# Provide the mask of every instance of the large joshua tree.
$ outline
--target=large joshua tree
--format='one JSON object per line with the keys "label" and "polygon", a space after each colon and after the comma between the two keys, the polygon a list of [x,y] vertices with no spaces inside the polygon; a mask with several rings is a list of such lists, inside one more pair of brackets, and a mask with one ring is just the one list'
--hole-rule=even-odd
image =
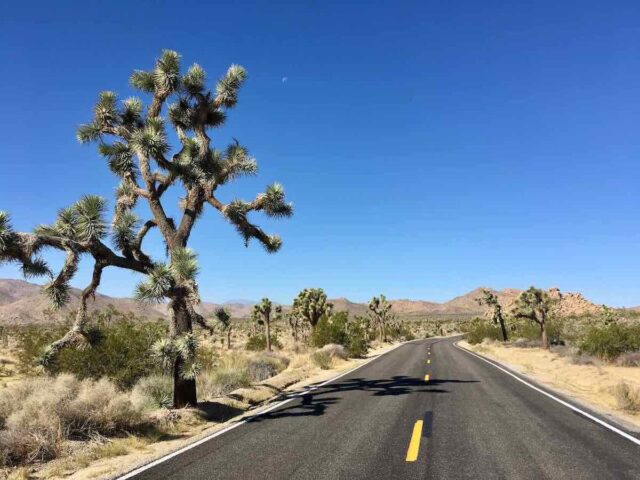
{"label": "large joshua tree", "polygon": [[526,319],[535,323],[539,326],[541,335],[542,347],[549,350],[548,325],[549,317],[556,302],[546,291],[533,287],[521,293],[517,299],[514,306],[513,315],[517,318]]}
{"label": "large joshua tree", "polygon": [[[79,308],[71,330],[48,348],[42,360],[46,366],[62,348],[86,343],[87,303],[99,286],[104,269],[110,267],[122,268],[146,275],[146,279],[136,287],[136,297],[147,302],[167,302],[171,313],[170,336],[176,347],[165,350],[173,352],[174,407],[196,404],[196,383],[192,375],[185,375],[185,368],[191,361],[193,323],[207,325],[194,308],[200,302],[196,280],[198,268],[195,253],[186,247],[193,229],[207,206],[216,210],[237,229],[247,245],[252,238],[258,240],[270,254],[281,247],[281,239],[275,235],[269,235],[249,220],[249,213],[260,211],[271,217],[288,217],[293,213],[292,205],[285,202],[283,187],[274,183],[251,201],[235,200],[225,203],[218,199],[217,189],[241,176],[257,174],[257,163],[237,140],[221,151],[212,147],[209,131],[223,124],[229,110],[236,105],[239,90],[246,77],[245,69],[233,64],[211,90],[207,87],[205,71],[196,63],[181,75],[180,57],[175,51],[163,51],[151,71],[136,70],[130,78],[131,85],[149,97],[146,108],[140,98],[129,98],[119,103],[115,93],[108,91],[100,93],[92,121],[77,128],[77,138],[82,143],[98,143],[98,150],[120,182],[115,192],[115,203],[111,223],[106,218],[106,200],[89,194],[71,206],[61,210],[53,224],[39,226],[31,233],[14,232],[7,214],[0,213],[0,261],[20,262],[24,276],[49,275],[50,280],[43,289],[57,309],[69,300],[69,282],[76,272],[81,257],[90,257],[93,263],[93,273],[89,285],[82,291]],[[144,238],[153,229],[158,229],[166,247],[166,259],[152,259],[143,249]],[[46,247],[66,253],[65,265],[55,274],[38,253]],[[181,188],[183,193],[177,218],[172,218],[165,209],[165,194],[172,187]],[[172,127],[180,146],[171,155],[167,130]]]}
{"label": "large joshua tree", "polygon": [[503,340],[505,343],[508,339],[507,333],[502,307],[496,294],[490,290],[485,288],[486,289],[482,289],[482,296],[476,299],[479,305],[487,305],[491,310],[491,316],[493,323],[500,326]]}
{"label": "large joshua tree", "polygon": [[333,304],[327,300],[327,296],[322,288],[303,289],[294,300],[292,308],[292,314],[305,321],[309,324],[313,331],[322,316],[331,314]]}

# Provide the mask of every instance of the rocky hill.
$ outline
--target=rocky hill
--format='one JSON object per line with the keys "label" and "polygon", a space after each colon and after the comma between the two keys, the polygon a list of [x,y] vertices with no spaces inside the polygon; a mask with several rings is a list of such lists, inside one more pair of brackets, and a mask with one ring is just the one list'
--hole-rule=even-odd
{"label": "rocky hill", "polygon": [[[47,299],[41,293],[41,287],[21,280],[0,279],[0,325],[20,325],[55,322],[65,318],[78,306],[80,290],[76,289],[71,290],[72,301],[59,312],[51,312]],[[421,300],[410,300],[406,299],[392,300],[393,310],[400,318],[428,316],[469,316],[482,315],[487,309],[478,305],[476,300],[481,294],[481,287],[443,303]],[[166,305],[146,305],[129,298],[118,298],[97,294],[94,302],[90,302],[90,311],[104,310],[111,306],[120,311],[133,313],[137,316],[149,319],[164,318],[168,314]],[[562,293],[557,289],[551,289],[550,293],[560,299],[557,307],[562,315],[594,314],[600,312],[602,307],[590,302],[578,293]],[[345,298],[332,299],[335,311],[347,311],[353,315],[363,315],[368,312],[367,304],[352,302]],[[248,300],[233,300],[222,304],[236,317],[245,318],[249,316],[254,303]],[[521,291],[514,289],[505,289],[498,291],[492,290],[498,297],[505,310],[509,310]],[[204,301],[198,309],[204,316],[210,316],[219,305]]]}

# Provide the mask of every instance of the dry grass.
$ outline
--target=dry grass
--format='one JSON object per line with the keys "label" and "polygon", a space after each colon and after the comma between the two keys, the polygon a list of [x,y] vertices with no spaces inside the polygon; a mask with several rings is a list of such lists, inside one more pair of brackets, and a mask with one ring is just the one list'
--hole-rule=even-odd
{"label": "dry grass", "polygon": [[640,389],[629,386],[626,382],[622,382],[614,387],[613,394],[618,403],[618,407],[623,410],[629,412],[636,413],[640,411]]}
{"label": "dry grass", "polygon": [[26,380],[11,385],[0,392],[0,459],[4,465],[14,465],[46,460],[56,457],[61,453],[64,441],[71,438],[89,438],[96,435],[108,435],[137,430],[144,423],[141,411],[134,406],[127,394],[120,392],[112,383],[105,379],[94,382],[88,380],[80,381],[70,375],[61,375],[55,378],[45,377]]}
{"label": "dry grass", "polygon": [[47,468],[45,473],[47,478],[64,477],[74,473],[79,470],[87,467],[96,461],[126,455],[135,451],[149,451],[148,446],[152,440],[141,437],[127,436],[129,437],[110,440],[103,439],[91,442],[81,449],[65,458],[53,463]]}

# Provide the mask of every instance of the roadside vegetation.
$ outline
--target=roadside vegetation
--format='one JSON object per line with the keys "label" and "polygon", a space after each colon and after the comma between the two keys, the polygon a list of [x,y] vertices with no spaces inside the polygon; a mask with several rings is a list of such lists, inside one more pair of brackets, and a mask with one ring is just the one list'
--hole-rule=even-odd
{"label": "roadside vegetation", "polygon": [[[640,375],[636,369],[640,366],[640,317],[637,312],[630,310],[614,309],[602,306],[597,313],[567,316],[560,313],[557,308],[557,299],[551,297],[548,292],[532,287],[521,294],[508,311],[488,291],[478,302],[489,307],[486,316],[473,319],[464,324],[465,340],[480,351],[520,368],[527,373],[535,374],[552,384],[595,403],[631,415],[640,414]],[[536,353],[536,349],[549,350],[548,356],[541,356]],[[607,379],[602,378],[605,371]],[[591,372],[596,367],[597,373]]]}
{"label": "roadside vegetation", "polygon": [[[37,465],[52,476],[64,476],[97,460],[144,449],[160,440],[193,433],[194,429],[225,420],[276,395],[285,388],[322,371],[339,367],[351,358],[364,358],[371,349],[388,343],[432,335],[444,325],[427,321],[400,321],[393,314],[392,306],[383,296],[374,298],[380,306],[363,316],[351,316],[348,312],[335,311],[322,289],[304,289],[292,302],[292,307],[283,307],[263,298],[249,318],[232,318],[227,310],[218,309],[206,320],[210,328],[195,333],[190,343],[181,344],[171,340],[166,322],[140,319],[111,309],[108,313],[96,312],[88,316],[85,331],[89,341],[80,348],[64,348],[44,368],[41,361],[50,344],[70,329],[76,317],[73,313],[64,324],[3,328],[0,356],[4,361],[4,388],[0,389],[0,461],[6,472],[19,472],[24,465]],[[199,396],[199,403],[182,410],[174,409],[173,359],[179,349],[193,351],[192,374]]]}

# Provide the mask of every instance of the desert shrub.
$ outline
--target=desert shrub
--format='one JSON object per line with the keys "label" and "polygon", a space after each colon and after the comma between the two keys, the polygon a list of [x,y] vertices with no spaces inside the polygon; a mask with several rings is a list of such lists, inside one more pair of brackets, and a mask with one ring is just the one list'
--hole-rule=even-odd
{"label": "desert shrub", "polygon": [[[110,323],[99,321],[92,329],[92,344],[89,348],[79,349],[65,349],[56,356],[55,363],[48,367],[51,374],[70,373],[81,379],[90,378],[95,380],[106,376],[122,388],[130,388],[141,378],[157,371],[159,367],[151,354],[151,346],[159,339],[166,335],[166,326],[158,322],[141,322],[125,317]],[[53,341],[61,337],[68,330],[65,326],[48,329],[37,327],[27,327],[18,331],[17,336],[18,362],[22,372],[31,370],[46,347]]]}
{"label": "desert shrub", "polygon": [[615,386],[613,392],[614,396],[616,399],[619,408],[626,411],[634,413],[640,411],[640,390],[632,387],[623,382]]}
{"label": "desert shrub", "polygon": [[347,350],[349,356],[356,357],[361,357],[367,354],[369,346],[366,335],[366,331],[360,322],[350,319],[348,312],[337,312],[330,317],[324,316],[318,322],[310,338],[311,345],[317,347],[323,347],[329,344],[336,344],[344,346]]}
{"label": "desert shrub", "polygon": [[[266,335],[264,334],[257,334],[249,337],[245,346],[245,349],[251,351],[259,351],[266,350],[267,346]],[[272,333],[271,338],[271,344],[272,348],[278,349],[282,349],[282,344],[279,340],[276,335]]]}
{"label": "desert shrub", "polygon": [[249,375],[247,357],[238,352],[235,352],[221,357],[220,362],[216,367],[204,370],[196,377],[197,387],[203,399],[209,399],[225,395],[236,389],[250,386],[252,381]]}
{"label": "desert shrub", "polygon": [[[512,328],[511,338],[517,339],[536,340],[541,340],[541,331],[538,325],[529,321],[518,321]],[[558,341],[564,337],[563,332],[562,323],[558,320],[551,319],[546,322],[547,333],[548,337],[551,342]]]}
{"label": "desert shrub", "polygon": [[570,356],[570,362],[575,365],[598,365],[600,362],[596,357],[589,355],[579,353],[575,353]]}
{"label": "desert shrub", "polygon": [[386,328],[387,338],[391,340],[407,341],[414,340],[415,336],[409,327],[405,323],[399,322],[392,325],[388,325]]}
{"label": "desert shrub", "polygon": [[111,381],[104,379],[97,381],[85,380],[81,381],[68,374],[63,374],[56,377],[46,377],[30,379],[10,385],[0,392],[1,417],[2,429],[0,433],[0,458],[4,465],[13,465],[54,458],[59,453],[62,441],[71,438],[89,438],[95,435],[110,435],[134,431],[143,426],[144,422],[141,410],[132,403],[128,395],[120,391]]}
{"label": "desert shrub", "polygon": [[622,354],[628,352],[640,350],[640,327],[615,324],[611,324],[606,326],[593,327],[589,328],[579,344],[579,349],[581,353],[598,356],[598,357],[608,361],[612,361]]}
{"label": "desert shrub", "polygon": [[511,344],[516,347],[521,348],[542,348],[542,342],[540,338],[536,339],[518,338],[511,342]]}
{"label": "desert shrub", "polygon": [[289,360],[285,357],[267,353],[262,353],[253,358],[249,358],[247,362],[247,371],[248,375],[253,382],[260,382],[276,375],[285,369],[289,365]]}
{"label": "desert shrub", "polygon": [[640,366],[640,351],[633,352],[629,352],[621,354],[616,360],[616,364],[620,366],[631,367],[636,367]]}
{"label": "desert shrub", "polygon": [[134,387],[131,393],[132,402],[138,407],[145,410],[149,409],[168,408],[172,407],[173,391],[173,382],[172,378],[166,375],[157,374],[141,378]]}
{"label": "desert shrub", "polygon": [[324,370],[330,369],[332,364],[332,359],[328,352],[322,350],[318,350],[311,355],[311,359],[314,364]]}
{"label": "desert shrub", "polygon": [[482,343],[484,339],[488,339],[500,341],[502,337],[498,326],[490,323],[483,319],[477,319],[467,325],[465,333],[465,340],[470,344],[477,344]]}
{"label": "desert shrub", "polygon": [[325,352],[333,359],[339,359],[344,360],[348,358],[347,352],[344,346],[336,344],[327,344],[320,350]]}

